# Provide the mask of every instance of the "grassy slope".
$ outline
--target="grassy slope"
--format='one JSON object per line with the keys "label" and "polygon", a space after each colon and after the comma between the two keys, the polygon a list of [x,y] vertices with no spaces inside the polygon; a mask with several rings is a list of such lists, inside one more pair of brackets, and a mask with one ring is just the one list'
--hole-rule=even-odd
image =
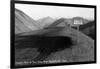
{"label": "grassy slope", "polygon": [[[66,49],[62,51],[59,51],[55,53],[53,53],[49,56],[48,57],[46,60],[54,60],[52,61],[56,60],[60,60],[58,59],[62,60],[66,60],[68,62],[76,62],[80,61],[78,62],[83,61],[93,61],[94,59],[94,40],[93,40],[87,36],[80,32],[78,32],[78,31],[71,28],[65,28],[61,29],[59,32],[59,30],[56,32],[50,33],[52,32],[44,34],[46,35],[53,36],[60,35],[72,37],[74,42],[78,41],[77,40],[77,33],[81,34],[79,36],[79,43],[74,45],[72,49]],[[24,50],[17,49],[16,52],[16,59],[17,63],[19,61],[31,61],[40,53],[38,52],[37,52],[35,48],[31,49],[33,48],[28,48],[26,49],[22,49]]]}
{"label": "grassy slope", "polygon": [[[68,62],[74,62],[89,61],[94,61],[94,40],[93,40],[89,37],[80,32],[77,32],[79,31],[72,29],[70,29],[64,28],[68,30],[66,31],[63,31],[64,34],[62,34],[64,36],[68,36],[73,38],[76,43],[77,39],[77,33],[79,33],[79,43],[75,45],[74,45],[72,49],[66,49],[62,51],[57,52],[49,56],[46,60],[60,60],[58,59],[66,60]],[[65,35],[65,34],[67,31],[67,35]]]}

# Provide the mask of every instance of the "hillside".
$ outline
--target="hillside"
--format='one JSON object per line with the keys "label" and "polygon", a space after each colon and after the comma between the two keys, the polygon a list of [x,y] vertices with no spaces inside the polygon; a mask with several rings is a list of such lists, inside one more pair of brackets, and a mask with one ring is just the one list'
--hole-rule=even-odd
{"label": "hillside", "polygon": [[[88,19],[79,18],[83,20],[83,25],[80,25],[79,30],[90,37],[94,39],[95,39],[95,21],[91,21],[93,20],[89,21]],[[66,27],[70,25],[70,23],[72,25],[71,27],[75,29],[77,29],[77,26],[73,25],[72,24],[73,24],[73,20],[75,19],[79,19],[76,17],[71,19],[61,18],[55,21],[50,25],[46,28],[59,27]]]}
{"label": "hillside", "polygon": [[[42,32],[42,35],[51,36],[65,36],[70,37],[72,38],[74,43],[76,44],[71,48],[67,48],[64,50],[53,53],[46,58],[45,61],[53,61],[51,60],[56,61],[65,62],[63,61],[68,62],[75,62],[90,61],[94,61],[94,40],[82,33],[72,28],[66,27],[67,28],[63,27],[53,27],[51,28],[46,29],[42,30],[38,30]],[[39,52],[36,52],[38,51],[34,48],[29,48],[25,49],[17,49],[16,52],[16,56],[15,54],[16,58],[16,62],[25,61],[34,61],[34,59],[38,54],[39,56]],[[79,34],[79,43],[77,43],[77,34]],[[26,34],[25,36],[29,36],[33,34],[32,33],[27,35]],[[23,33],[21,36],[24,36],[24,35]],[[54,32],[53,30],[54,28]],[[53,63],[55,63],[54,61]],[[33,63],[32,65],[34,65]]]}
{"label": "hillside", "polygon": [[[79,29],[80,31],[94,39],[95,39],[95,35],[96,37],[95,32],[95,21],[91,21],[85,24],[81,25],[80,25]],[[76,27],[72,27],[75,28],[76,30]]]}
{"label": "hillside", "polygon": [[40,28],[40,27],[36,22],[35,20],[34,20],[26,14],[20,10],[16,9],[15,10],[15,34],[17,34],[30,31],[35,30],[41,29]]}
{"label": "hillside", "polygon": [[[59,35],[60,37],[60,35],[64,36],[68,36],[72,38],[73,40],[74,43],[75,41],[76,45],[74,45],[72,49],[66,49],[62,51],[57,52],[49,56],[46,60],[58,60],[63,59],[61,61],[65,60],[67,62],[74,62],[89,61],[94,61],[94,40],[93,40],[89,37],[78,31],[73,29],[64,28],[63,30],[58,32],[52,33],[50,35],[50,33],[46,35],[53,36]],[[79,39],[79,43],[77,45],[77,39],[78,39]],[[79,34],[78,38],[77,37],[77,32]]]}
{"label": "hillside", "polygon": [[49,28],[57,26],[57,27],[61,26],[59,27],[63,26],[62,27],[66,26],[64,21],[67,20],[65,18],[62,18],[58,19],[51,24],[47,27],[45,28]]}
{"label": "hillside", "polygon": [[75,27],[74,22],[72,22],[76,19],[82,20],[83,24],[86,24],[90,22],[90,20],[80,17],[75,17],[71,18],[60,18],[56,20],[51,24],[47,27],[56,27],[54,26],[64,27],[69,24],[73,27]]}

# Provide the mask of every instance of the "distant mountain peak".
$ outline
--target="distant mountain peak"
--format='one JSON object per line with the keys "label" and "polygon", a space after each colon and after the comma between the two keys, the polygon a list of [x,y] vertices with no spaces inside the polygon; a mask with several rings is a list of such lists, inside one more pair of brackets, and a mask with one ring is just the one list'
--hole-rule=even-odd
{"label": "distant mountain peak", "polygon": [[46,16],[48,17],[44,17],[47,18],[53,18],[49,16]]}
{"label": "distant mountain peak", "polygon": [[37,22],[43,29],[46,25],[47,26],[51,24],[56,20],[49,16],[46,17],[42,18],[38,20],[37,21]]}

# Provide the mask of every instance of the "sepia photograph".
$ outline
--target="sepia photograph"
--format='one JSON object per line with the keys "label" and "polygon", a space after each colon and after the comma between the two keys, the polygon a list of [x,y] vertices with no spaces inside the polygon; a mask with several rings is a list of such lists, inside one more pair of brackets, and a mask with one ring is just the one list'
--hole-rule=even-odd
{"label": "sepia photograph", "polygon": [[95,50],[96,46],[96,27],[95,8],[93,7],[83,7],[67,5],[66,3],[66,6],[47,5],[43,3],[36,4],[36,2],[34,5],[34,2],[30,4],[23,3],[23,4],[16,2],[14,4],[14,27],[14,57],[15,67],[32,66],[44,65],[53,64],[57,64],[66,63],[66,65],[72,63],[96,62]]}

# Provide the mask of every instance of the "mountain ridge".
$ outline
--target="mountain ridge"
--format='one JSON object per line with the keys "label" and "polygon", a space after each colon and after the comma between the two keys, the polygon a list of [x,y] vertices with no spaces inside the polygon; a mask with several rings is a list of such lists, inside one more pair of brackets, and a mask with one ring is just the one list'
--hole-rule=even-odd
{"label": "mountain ridge", "polygon": [[[40,27],[36,22],[35,20],[34,20],[22,11],[15,8],[15,34],[22,33],[22,32],[26,32],[34,30],[40,29]],[[18,31],[19,28],[20,31]],[[17,26],[17,27],[16,28],[16,26]],[[17,29],[17,30],[16,31],[16,29]]]}

